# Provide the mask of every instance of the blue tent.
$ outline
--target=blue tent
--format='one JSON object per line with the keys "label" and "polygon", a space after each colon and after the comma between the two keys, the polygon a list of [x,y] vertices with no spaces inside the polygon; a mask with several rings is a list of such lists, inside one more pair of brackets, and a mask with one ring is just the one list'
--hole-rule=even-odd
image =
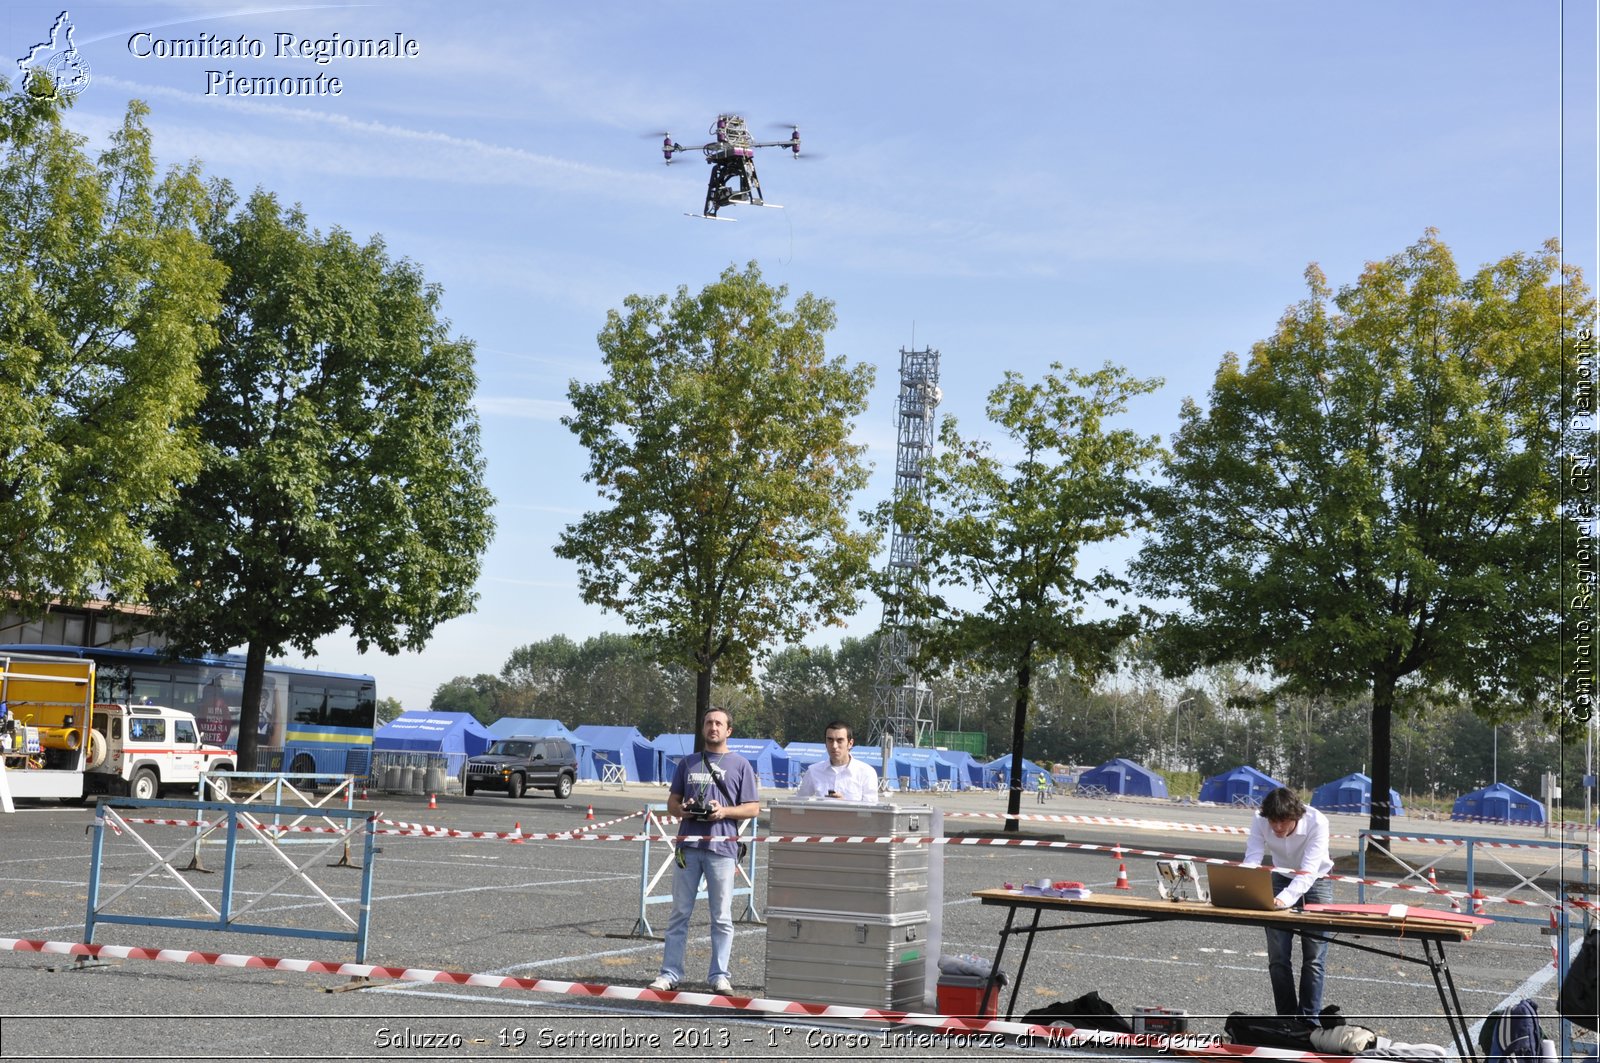
{"label": "blue tent", "polygon": [[782,747],[775,740],[764,738],[746,738],[734,737],[727,740],[728,750],[742,756],[750,762],[756,773],[759,785],[764,788],[787,787],[791,764]]}
{"label": "blue tent", "polygon": [[1497,822],[1542,824],[1545,820],[1545,810],[1539,801],[1503,783],[1497,783],[1457,798],[1452,807],[1451,820],[1479,820]]}
{"label": "blue tent", "polygon": [[565,738],[572,742],[577,736],[558,720],[515,717],[502,717],[487,727],[490,734],[495,740],[516,737],[556,737]]}
{"label": "blue tent", "polygon": [[661,782],[670,783],[678,762],[685,756],[693,752],[695,747],[695,734],[662,734],[653,739],[650,744],[655,751],[656,761],[656,779]]}
{"label": "blue tent", "polygon": [[[783,746],[783,752],[790,765],[789,771],[790,787],[797,788],[805,771],[811,764],[828,759],[825,746],[818,742],[805,742],[795,741]],[[881,755],[874,763],[875,768],[881,759]]]}
{"label": "blue tent", "polygon": [[[1356,772],[1321,785],[1314,790],[1311,805],[1325,812],[1339,812],[1366,815],[1370,814],[1372,785],[1370,777],[1363,773]],[[1404,815],[1400,796],[1397,791],[1390,789],[1391,815]]]}
{"label": "blue tent", "polygon": [[941,752],[925,747],[896,747],[893,752],[895,769],[894,776],[890,781],[892,787],[898,788],[901,777],[907,779],[911,790],[932,790],[940,778],[950,778],[951,766],[943,760]]}
{"label": "blue tent", "polygon": [[375,752],[444,754],[448,757],[447,774],[457,775],[467,759],[485,751],[492,741],[490,733],[471,714],[417,711],[404,713],[374,733],[373,747]]}
{"label": "blue tent", "polygon": [[941,778],[948,778],[952,789],[964,789],[983,786],[985,774],[985,766],[975,759],[970,752],[963,750],[940,750],[939,755],[942,762],[948,765],[950,770],[948,776],[941,773]]}
{"label": "blue tent", "polygon": [[625,768],[628,782],[656,782],[656,751],[635,726],[580,725],[573,732],[589,746],[586,756],[580,757],[580,779],[595,781],[603,778],[605,766],[619,764]]}
{"label": "blue tent", "polygon": [[1116,758],[1080,775],[1078,782],[1079,787],[1097,786],[1102,787],[1112,795],[1166,798],[1168,793],[1165,781],[1160,775],[1136,763],[1123,758]]}
{"label": "blue tent", "polygon": [[[993,787],[1008,787],[1010,783],[1012,760],[1012,755],[1008,754],[990,761],[985,767],[986,784]],[[1024,790],[1037,789],[1039,776],[1048,776],[1048,771],[1024,757],[1022,763],[1022,785]]]}
{"label": "blue tent", "polygon": [[1238,804],[1257,806],[1266,795],[1284,784],[1252,767],[1245,765],[1205,779],[1200,787],[1199,801],[1220,804]]}

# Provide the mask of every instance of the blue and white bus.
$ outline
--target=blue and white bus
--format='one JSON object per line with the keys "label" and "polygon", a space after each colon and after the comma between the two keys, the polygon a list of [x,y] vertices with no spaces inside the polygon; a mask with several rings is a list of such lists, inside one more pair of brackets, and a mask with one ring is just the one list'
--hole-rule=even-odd
{"label": "blue and white bus", "polygon": [[[261,697],[257,766],[258,770],[366,776],[370,769],[376,706],[375,681],[371,675],[332,673],[268,663],[265,667]],[[193,712],[205,741],[236,749],[246,659],[241,655],[174,657],[155,649],[113,649],[64,645],[0,645],[0,651],[92,659],[96,664],[96,702],[161,705]]]}

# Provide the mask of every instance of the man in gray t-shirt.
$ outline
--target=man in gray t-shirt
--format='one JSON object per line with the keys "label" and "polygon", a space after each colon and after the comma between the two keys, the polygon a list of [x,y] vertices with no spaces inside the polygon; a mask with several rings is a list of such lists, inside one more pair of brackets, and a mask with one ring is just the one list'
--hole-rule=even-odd
{"label": "man in gray t-shirt", "polygon": [[747,759],[726,749],[732,728],[731,715],[722,708],[708,709],[702,722],[703,751],[686,755],[677,766],[669,789],[668,814],[679,818],[673,890],[673,908],[668,924],[660,973],[649,988],[660,991],[675,989],[683,977],[688,928],[694,903],[704,880],[711,920],[711,958],[709,976],[713,992],[732,994],[729,969],[733,931],[731,904],[740,823],[760,815],[757,777]]}

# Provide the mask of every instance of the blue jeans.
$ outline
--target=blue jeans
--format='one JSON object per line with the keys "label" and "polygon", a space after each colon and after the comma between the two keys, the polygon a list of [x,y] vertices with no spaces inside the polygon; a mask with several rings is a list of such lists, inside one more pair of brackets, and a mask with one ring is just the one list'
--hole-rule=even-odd
{"label": "blue jeans", "polygon": [[734,882],[736,858],[711,852],[702,845],[685,844],[678,849],[684,856],[684,867],[674,867],[672,887],[673,905],[666,932],[663,960],[659,974],[676,982],[683,980],[688,930],[694,904],[704,879],[710,914],[711,957],[708,981],[728,976],[733,934],[731,899]]}
{"label": "blue jeans", "polygon": [[[1316,1022],[1322,1008],[1325,958],[1328,944],[1325,934],[1284,931],[1270,928],[1266,930],[1268,965],[1276,1012],[1283,1016],[1297,1016]],[[1319,879],[1294,906],[1297,911],[1306,903],[1332,903],[1332,884],[1326,879]],[[1293,971],[1293,945],[1299,937],[1302,966],[1297,989]],[[1271,878],[1274,892],[1281,892],[1289,883],[1290,877],[1274,873]]]}

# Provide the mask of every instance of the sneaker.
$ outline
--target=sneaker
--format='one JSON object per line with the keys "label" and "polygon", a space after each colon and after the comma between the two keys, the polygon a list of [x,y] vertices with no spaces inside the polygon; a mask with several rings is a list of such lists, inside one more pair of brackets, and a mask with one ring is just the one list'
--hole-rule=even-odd
{"label": "sneaker", "polygon": [[664,975],[658,977],[649,984],[648,988],[655,991],[671,991],[676,988],[677,982]]}
{"label": "sneaker", "polygon": [[714,993],[724,995],[733,995],[734,989],[728,977],[722,976],[713,980],[711,987]]}

